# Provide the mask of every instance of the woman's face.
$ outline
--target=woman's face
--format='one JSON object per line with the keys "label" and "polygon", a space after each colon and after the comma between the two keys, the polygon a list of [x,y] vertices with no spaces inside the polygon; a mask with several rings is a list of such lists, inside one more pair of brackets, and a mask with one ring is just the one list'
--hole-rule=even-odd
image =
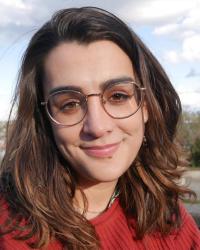
{"label": "woman's face", "polygon": [[[148,120],[148,115],[144,106],[137,111],[134,115],[124,119],[115,119],[109,116],[103,109],[99,96],[92,95],[88,99],[88,110],[86,115],[81,122],[73,126],[67,127],[59,126],[52,122],[52,127],[56,143],[61,153],[68,161],[75,170],[78,176],[80,184],[86,185],[90,183],[107,182],[116,182],[121,175],[127,170],[137,155],[143,140],[144,128],[144,122]],[[52,50],[46,58],[44,67],[45,71],[44,91],[47,99],[50,92],[58,88],[72,87],[73,88],[80,88],[82,93],[86,95],[102,92],[102,84],[109,81],[120,78],[128,78],[135,79],[132,64],[128,56],[115,43],[108,41],[97,41],[86,45],[75,42],[62,43]]]}

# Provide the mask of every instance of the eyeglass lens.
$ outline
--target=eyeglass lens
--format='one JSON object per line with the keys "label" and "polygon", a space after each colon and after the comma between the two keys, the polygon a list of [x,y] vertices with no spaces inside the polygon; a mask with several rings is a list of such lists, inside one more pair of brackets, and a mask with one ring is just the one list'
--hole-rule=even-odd
{"label": "eyeglass lens", "polygon": [[[50,95],[47,104],[47,110],[52,120],[57,123],[63,125],[70,126],[79,123],[83,119],[87,112],[87,99],[89,97],[80,92],[71,90],[62,90]],[[135,84],[131,82],[126,83],[120,83],[114,84],[106,88],[103,92],[101,96],[101,101],[104,109],[107,114],[114,118],[119,119],[125,118],[131,116],[137,111],[140,106],[142,100],[142,96],[141,89]]]}

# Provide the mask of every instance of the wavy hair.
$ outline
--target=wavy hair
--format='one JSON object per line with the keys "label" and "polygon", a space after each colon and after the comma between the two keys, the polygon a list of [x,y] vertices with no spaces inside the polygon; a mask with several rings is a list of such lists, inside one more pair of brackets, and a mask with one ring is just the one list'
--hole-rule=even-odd
{"label": "wavy hair", "polygon": [[17,230],[16,239],[27,240],[31,247],[41,248],[47,245],[51,240],[56,239],[69,249],[99,249],[100,243],[94,228],[84,217],[74,210],[72,203],[76,186],[76,175],[69,163],[62,156],[56,146],[47,116],[40,104],[43,98],[44,61],[50,51],[61,43],[75,41],[81,44],[87,44],[100,40],[109,40],[118,45],[130,58],[140,84],[146,88],[145,100],[149,116],[148,121],[145,126],[146,145],[142,145],[137,157],[128,170],[119,178],[118,187],[120,191],[119,201],[127,216],[133,216],[136,220],[136,234],[138,239],[142,238],[145,234],[157,231],[167,235],[171,230],[180,226],[181,219],[178,204],[179,199],[192,192],[188,189],[178,184],[177,180],[181,177],[183,170],[183,164],[179,159],[179,149],[175,142],[175,138],[177,126],[181,112],[181,106],[179,98],[165,72],[159,63],[140,39],[129,27],[114,15],[101,9],[92,7],[83,7],[60,10],[34,34],[24,54],[13,104],[17,109],[15,119],[8,122],[6,150],[1,166],[1,175],[0,182],[1,194],[9,209],[9,219],[4,226],[3,234]]}

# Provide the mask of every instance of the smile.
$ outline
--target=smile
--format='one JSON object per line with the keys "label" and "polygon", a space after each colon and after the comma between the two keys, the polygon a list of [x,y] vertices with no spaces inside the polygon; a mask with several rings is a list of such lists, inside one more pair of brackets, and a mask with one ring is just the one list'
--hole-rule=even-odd
{"label": "smile", "polygon": [[119,143],[103,145],[104,146],[97,146],[85,147],[81,147],[82,150],[88,155],[94,157],[101,158],[112,157],[113,155],[117,150],[120,144],[120,141]]}

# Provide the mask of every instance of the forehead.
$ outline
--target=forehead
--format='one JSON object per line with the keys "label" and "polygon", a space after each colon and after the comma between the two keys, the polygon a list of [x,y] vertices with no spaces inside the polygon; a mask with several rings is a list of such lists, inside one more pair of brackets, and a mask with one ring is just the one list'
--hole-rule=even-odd
{"label": "forehead", "polygon": [[97,41],[86,45],[75,42],[69,42],[60,44],[51,51],[46,58],[44,65],[45,78],[44,83],[44,87],[45,93],[49,93],[52,89],[60,87],[69,86],[74,85],[72,86],[81,87],[84,91],[88,92],[96,90],[99,90],[102,83],[113,79],[127,77],[134,79],[134,75],[133,70],[132,63],[130,59],[124,51],[118,46],[114,43],[109,41]]}

